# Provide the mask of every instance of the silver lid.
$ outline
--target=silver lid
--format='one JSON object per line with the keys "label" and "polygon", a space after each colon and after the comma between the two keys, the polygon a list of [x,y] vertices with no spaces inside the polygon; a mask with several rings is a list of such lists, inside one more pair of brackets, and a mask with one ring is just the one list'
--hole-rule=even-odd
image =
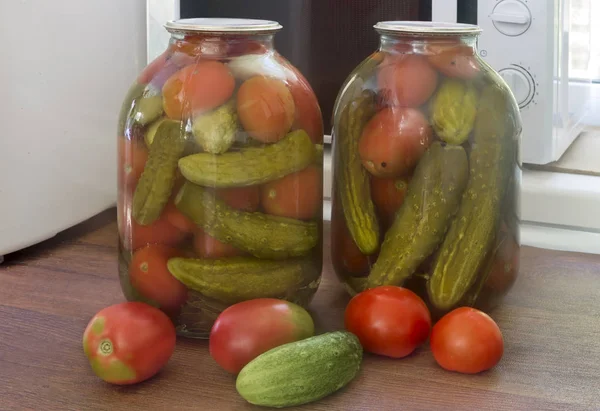
{"label": "silver lid", "polygon": [[193,18],[191,19],[182,19],[170,21],[165,24],[165,29],[171,33],[176,32],[197,32],[220,33],[242,33],[246,34],[253,33],[273,33],[283,28],[278,22],[266,20],[228,18]]}
{"label": "silver lid", "polygon": [[439,22],[407,21],[382,21],[373,26],[379,33],[403,33],[421,35],[473,35],[480,34],[482,30],[479,26],[468,24],[457,23]]}

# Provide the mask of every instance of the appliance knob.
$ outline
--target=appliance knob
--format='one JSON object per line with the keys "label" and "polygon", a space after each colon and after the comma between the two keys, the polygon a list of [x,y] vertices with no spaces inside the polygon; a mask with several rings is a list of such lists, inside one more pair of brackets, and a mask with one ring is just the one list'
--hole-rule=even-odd
{"label": "appliance knob", "polygon": [[501,76],[509,86],[520,108],[527,106],[533,98],[534,90],[534,83],[533,79],[529,73],[519,68],[506,68],[499,71]]}
{"label": "appliance knob", "polygon": [[527,6],[519,0],[502,0],[495,6],[491,15],[489,16],[497,30],[508,36],[518,36],[526,32],[530,26],[531,22],[531,13]]}

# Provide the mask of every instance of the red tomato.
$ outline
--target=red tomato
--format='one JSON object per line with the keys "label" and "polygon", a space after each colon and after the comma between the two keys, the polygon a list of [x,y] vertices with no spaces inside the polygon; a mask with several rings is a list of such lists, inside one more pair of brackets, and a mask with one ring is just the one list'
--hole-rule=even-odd
{"label": "red tomato", "polygon": [[148,151],[144,143],[134,140],[129,140],[123,137],[118,137],[118,183],[120,188],[122,185],[131,186],[135,186],[141,175],[144,170],[145,165],[148,158]]}
{"label": "red tomato", "polygon": [[137,82],[141,84],[148,84],[155,76],[160,70],[164,68],[167,63],[170,53],[169,49],[157,57],[151,63],[147,65],[137,78]]}
{"label": "red tomato", "polygon": [[186,234],[168,222],[164,213],[153,223],[146,226],[138,224],[131,215],[132,199],[134,187],[132,185],[129,191],[120,191],[118,194],[118,215],[117,215],[119,234],[123,245],[126,249],[134,251],[146,245],[151,244],[178,245],[184,239]]}
{"label": "red tomato", "polygon": [[169,312],[177,310],[187,299],[187,288],[180,282],[176,278],[172,276],[167,267],[167,263],[169,259],[181,255],[181,252],[174,248],[162,245],[149,245],[140,249],[134,253],[129,267],[130,282],[136,290],[145,297],[159,304],[161,308]]}
{"label": "red tomato", "polygon": [[497,324],[486,314],[476,309],[468,307],[460,307],[447,314],[438,321],[432,330],[430,342],[432,352],[437,363],[446,370],[471,374],[478,373],[493,367],[499,362],[503,354],[503,337]]}
{"label": "red tomato", "polygon": [[298,219],[311,219],[316,215],[322,203],[322,178],[320,170],[315,166],[310,166],[305,169],[295,173],[290,174],[280,179],[265,184],[261,189],[261,204],[266,213],[273,215]]}
{"label": "red tomato", "polygon": [[295,79],[288,78],[288,85],[294,101],[295,107],[295,112],[294,121],[292,125],[292,130],[296,130],[300,129],[306,131],[314,144],[322,144],[324,133],[322,115],[319,103],[313,90],[308,82],[298,69],[293,66],[281,56],[277,60],[295,75]]}
{"label": "red tomato", "polygon": [[174,350],[176,339],[176,334],[174,326],[169,318],[160,310],[143,303],[135,302],[125,302],[105,308],[96,314],[87,325],[83,337],[83,349],[95,374],[107,382],[121,385],[138,383],[155,375],[168,361]]}
{"label": "red tomato", "polygon": [[231,257],[241,255],[242,251],[232,245],[224,243],[210,236],[203,231],[199,229],[195,232],[193,248],[199,256],[203,258],[212,259]]}
{"label": "red tomato", "polygon": [[437,85],[437,73],[431,66],[425,56],[413,54],[401,54],[399,55],[389,55],[379,67],[378,82],[379,87],[387,97],[389,104],[410,107],[417,107],[425,103],[431,96],[435,90]]}
{"label": "red tomato", "polygon": [[250,54],[262,54],[267,52],[267,47],[262,42],[245,38],[238,39],[233,39],[228,42],[228,57],[236,57],[245,55]]}
{"label": "red tomato", "polygon": [[519,270],[520,247],[512,234],[504,224],[500,236],[497,246],[497,250],[495,254],[490,273],[484,287],[492,289],[495,293],[504,294],[511,288],[515,281]]}
{"label": "red tomato", "polygon": [[331,228],[331,254],[332,262],[336,272],[358,277],[367,276],[371,266],[376,260],[376,256],[371,257],[363,254],[357,246],[348,230],[342,213],[337,210],[339,201],[336,199],[332,215]]}
{"label": "red tomato", "polygon": [[250,136],[261,142],[268,143],[276,142],[283,138],[290,129],[294,120],[295,112],[294,100],[290,91],[282,80],[263,76],[256,76],[247,80],[240,86],[237,96],[237,110],[240,123]]}
{"label": "red tomato", "polygon": [[172,225],[181,231],[187,233],[193,232],[196,228],[196,224],[192,220],[182,213],[177,208],[174,203],[172,198],[167,204],[163,212],[167,221]]}
{"label": "red tomato", "polygon": [[231,207],[243,211],[252,212],[257,210],[260,202],[260,186],[248,186],[250,187],[222,188],[216,190],[217,197],[226,203]]}
{"label": "red tomato", "polygon": [[281,345],[310,337],[314,335],[314,325],[310,314],[300,306],[286,301],[268,298],[263,298],[242,302],[231,306],[222,312],[216,320],[211,330],[209,341],[209,350],[212,357],[222,368],[232,373],[237,373],[249,362],[264,352]]}
{"label": "red tomato", "polygon": [[429,54],[428,59],[430,64],[443,74],[449,77],[465,79],[472,79],[479,73],[481,69],[475,54],[474,48],[463,43],[457,42],[446,43],[435,43],[429,44],[426,48]]}
{"label": "red tomato", "polygon": [[358,337],[364,349],[369,352],[394,358],[401,358],[410,354],[427,340],[431,327],[431,317],[428,309],[422,299],[413,292],[405,288],[392,286],[382,286],[367,290],[353,297],[346,308],[345,315],[345,325],[347,329]]}
{"label": "red tomato", "polygon": [[195,58],[186,54],[175,51],[171,54],[169,56],[166,62],[153,76],[149,82],[149,84],[154,90],[161,91],[165,83],[171,76],[184,67],[195,63]]}
{"label": "red tomato", "polygon": [[162,89],[163,97],[163,107],[167,116],[173,119],[179,119],[192,114],[212,109],[226,102],[231,96],[235,87],[235,79],[227,67],[223,63],[216,61],[202,61],[195,64],[187,66],[173,74],[165,83]]}
{"label": "red tomato", "polygon": [[227,56],[228,48],[227,41],[219,37],[214,37],[203,35],[196,35],[192,36],[187,36],[182,40],[176,40],[170,45],[170,49],[177,53],[181,53],[196,58],[221,58]]}
{"label": "red tomato", "polygon": [[404,201],[407,191],[408,185],[410,181],[410,177],[405,177],[396,179],[392,178],[381,178],[371,177],[371,193],[373,201],[379,214],[383,221],[384,225],[389,227],[394,220],[396,213],[400,208]]}
{"label": "red tomato", "polygon": [[359,153],[364,167],[374,176],[385,178],[396,178],[407,174],[412,170],[431,143],[432,137],[432,130],[426,118],[419,110],[410,108],[388,107],[378,112],[364,127],[359,143]]}

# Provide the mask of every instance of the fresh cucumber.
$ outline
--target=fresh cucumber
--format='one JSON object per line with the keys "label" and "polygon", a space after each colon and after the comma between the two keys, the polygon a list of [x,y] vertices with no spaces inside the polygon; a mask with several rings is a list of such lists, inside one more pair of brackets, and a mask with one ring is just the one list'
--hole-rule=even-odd
{"label": "fresh cucumber", "polygon": [[324,334],[277,347],[262,354],[246,365],[239,374],[236,381],[236,389],[241,396],[252,404],[280,408],[304,404],[315,401],[333,393],[348,384],[358,373],[362,359],[363,351],[360,342],[354,334],[343,331],[337,331]]}

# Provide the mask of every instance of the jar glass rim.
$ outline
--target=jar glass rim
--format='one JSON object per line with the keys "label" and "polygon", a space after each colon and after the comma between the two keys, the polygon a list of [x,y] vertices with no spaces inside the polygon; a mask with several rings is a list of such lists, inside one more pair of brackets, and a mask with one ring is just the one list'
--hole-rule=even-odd
{"label": "jar glass rim", "polygon": [[481,28],[476,25],[460,23],[440,22],[410,21],[381,21],[374,25],[375,30],[381,33],[403,33],[426,36],[429,35],[476,35],[481,33]]}
{"label": "jar glass rim", "polygon": [[278,22],[269,20],[230,18],[191,18],[187,19],[181,19],[168,21],[164,26],[169,33],[179,33],[183,32],[194,33],[227,33],[236,34],[234,33],[254,34],[273,33],[278,31],[283,28]]}

